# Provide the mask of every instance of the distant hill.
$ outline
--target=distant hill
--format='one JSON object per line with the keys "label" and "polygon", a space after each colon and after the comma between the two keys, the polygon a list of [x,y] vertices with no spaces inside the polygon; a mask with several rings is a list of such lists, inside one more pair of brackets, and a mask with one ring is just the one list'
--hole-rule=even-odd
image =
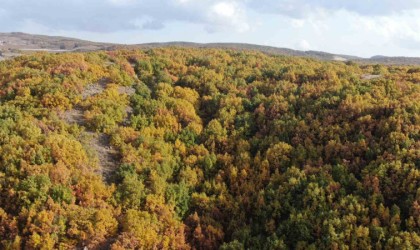
{"label": "distant hill", "polygon": [[[250,50],[263,52],[268,54],[293,56],[308,57],[323,60],[345,60],[343,61],[352,60],[363,60],[363,58],[353,56],[345,55],[340,55],[317,51],[303,51],[284,48],[251,44],[243,43],[202,43],[180,42],[169,42],[165,43],[150,43],[134,45],[128,45],[128,47],[135,46],[135,47],[146,48],[171,47],[171,46],[182,47],[207,48],[220,48],[224,49],[245,50]],[[419,60],[420,63],[420,57]]]}
{"label": "distant hill", "polygon": [[39,35],[35,35],[18,32],[0,33],[0,59],[3,59],[16,56],[28,51],[41,51],[60,52],[83,51],[112,50],[122,48],[134,49],[132,48],[146,49],[164,47],[210,48],[217,48],[239,50],[249,50],[258,51],[269,54],[305,57],[321,60],[334,61],[352,61],[360,63],[376,64],[415,65],[420,65],[420,58],[416,57],[398,57],[376,56],[369,58],[363,58],[355,56],[335,54],[319,51],[303,51],[269,46],[241,43],[202,43],[182,42],[150,43],[128,45],[120,44],[93,42],[79,39],[64,37]]}
{"label": "distant hill", "polygon": [[11,33],[0,33],[0,48],[2,51],[13,50],[79,50],[94,50],[103,49],[111,45],[111,44],[92,42],[78,39],[63,37],[53,36],[37,35],[33,35],[24,33],[16,32]]}

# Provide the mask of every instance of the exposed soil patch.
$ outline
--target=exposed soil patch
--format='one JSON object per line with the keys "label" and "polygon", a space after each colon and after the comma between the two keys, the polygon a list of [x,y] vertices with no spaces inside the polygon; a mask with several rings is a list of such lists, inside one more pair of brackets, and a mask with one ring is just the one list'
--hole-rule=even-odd
{"label": "exposed soil patch", "polygon": [[73,109],[64,111],[61,115],[61,118],[67,122],[69,123],[78,124],[79,126],[83,126],[85,125],[85,121],[83,113],[83,111],[80,107],[76,107]]}
{"label": "exposed soil patch", "polygon": [[368,80],[377,79],[382,77],[382,75],[377,75],[367,74],[363,74],[361,77],[362,80]]}
{"label": "exposed soil patch", "polygon": [[133,108],[129,106],[127,106],[125,110],[126,114],[126,116],[123,122],[124,125],[127,126],[130,124],[130,119],[133,113]]}
{"label": "exposed soil patch", "polygon": [[133,87],[129,86],[119,86],[118,88],[118,92],[121,94],[126,94],[130,96],[131,95],[135,94],[135,89]]}
{"label": "exposed soil patch", "polygon": [[89,97],[102,93],[105,89],[108,83],[106,79],[103,79],[98,82],[93,84],[91,84],[87,85],[82,92],[82,96],[83,100],[87,99]]}
{"label": "exposed soil patch", "polygon": [[[102,93],[106,88],[109,83],[106,79],[101,79],[98,83],[92,84],[87,85],[84,89],[82,93],[82,98],[85,99],[92,96]],[[119,94],[133,95],[135,93],[135,89],[133,87],[129,86],[118,86],[118,90]]]}
{"label": "exposed soil patch", "polygon": [[100,168],[98,170],[98,174],[102,175],[105,180],[109,180],[112,174],[115,170],[118,165],[119,161],[119,155],[117,150],[110,145],[110,139],[109,135],[102,133],[97,134],[92,132],[88,132],[92,137],[88,144],[89,147],[93,149],[96,153],[99,163]]}
{"label": "exposed soil patch", "polygon": [[[98,160],[99,168],[97,173],[101,175],[105,180],[109,181],[110,177],[117,167],[119,163],[119,156],[118,152],[110,143],[110,136],[103,133],[96,133],[92,131],[86,131],[87,138],[86,145],[93,150]],[[75,106],[74,109],[68,110],[61,114],[62,119],[71,124],[76,124],[83,127],[86,127],[86,121],[84,117],[84,110],[79,106]],[[86,98],[100,94],[107,88],[108,80],[104,79],[96,83],[87,85],[81,93],[83,100],[88,99]],[[119,94],[133,95],[135,91],[134,87],[120,86],[119,85],[118,90]],[[126,107],[127,119],[123,122],[127,124],[132,113],[132,108],[129,106]]]}

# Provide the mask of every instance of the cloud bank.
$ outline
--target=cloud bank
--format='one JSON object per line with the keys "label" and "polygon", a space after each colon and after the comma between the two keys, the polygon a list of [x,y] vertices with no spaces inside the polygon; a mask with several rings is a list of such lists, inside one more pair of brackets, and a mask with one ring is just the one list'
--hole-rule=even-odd
{"label": "cloud bank", "polygon": [[[342,41],[343,47],[336,50],[351,51],[347,46],[353,42],[343,40],[347,36],[351,39],[382,44],[383,49],[395,47],[401,49],[401,53],[410,55],[409,50],[417,54],[420,47],[420,0],[397,1],[393,0],[224,0],[59,0],[0,0],[0,31],[20,31],[32,33],[59,34],[81,36],[88,33],[90,37],[107,35],[123,42],[126,38],[117,38],[115,34],[154,34],[160,39],[167,37],[163,40],[188,40],[207,39],[223,41],[228,38],[234,41],[250,42],[274,45],[284,45],[296,48],[326,50],[323,46],[327,45],[326,38]],[[189,31],[193,26],[194,32]]]}
{"label": "cloud bank", "polygon": [[189,22],[203,25],[207,31],[213,32],[227,28],[240,32],[247,31],[253,22],[247,15],[251,12],[275,14],[300,19],[316,16],[329,15],[335,11],[344,10],[364,16],[390,16],[420,9],[420,1],[414,0],[397,1],[393,0],[339,0],[335,1],[327,0],[227,0],[223,1],[201,0],[59,0],[1,0],[0,20],[4,22],[1,26],[8,25],[16,27],[29,20],[40,25],[54,29],[91,31],[96,32],[109,32],[136,29],[161,29],[166,24],[174,21]]}

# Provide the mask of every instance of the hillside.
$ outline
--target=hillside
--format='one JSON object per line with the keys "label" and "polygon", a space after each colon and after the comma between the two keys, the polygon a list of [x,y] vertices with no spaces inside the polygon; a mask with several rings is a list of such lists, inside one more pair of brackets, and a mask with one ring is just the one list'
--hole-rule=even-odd
{"label": "hillside", "polygon": [[412,66],[361,65],[354,63],[329,62],[297,57],[273,56],[258,52],[200,48],[157,48],[149,50],[118,50],[71,53],[33,53],[0,62],[0,249],[170,249],[420,249],[420,69]]}
{"label": "hillside", "polygon": [[2,48],[7,49],[40,49],[61,50],[65,50],[80,49],[92,47],[92,48],[101,49],[105,48],[111,44],[93,42],[77,39],[72,38],[51,36],[39,35],[35,35],[17,32],[12,33],[0,33],[0,39],[2,42]]}
{"label": "hillside", "polygon": [[17,33],[0,33],[0,50],[3,58],[10,58],[25,53],[33,51],[68,52],[83,51],[109,50],[126,49],[146,49],[171,47],[194,48],[207,48],[230,49],[244,51],[256,51],[266,53],[272,55],[279,55],[305,57],[328,61],[352,61],[365,64],[405,65],[420,65],[420,58],[414,57],[397,57],[375,56],[368,58],[363,58],[354,56],[335,54],[318,51],[302,51],[290,49],[250,44],[236,43],[204,43],[178,42],[156,43],[135,44],[131,45],[91,42],[73,38],[46,36],[40,35],[34,35],[15,32]]}

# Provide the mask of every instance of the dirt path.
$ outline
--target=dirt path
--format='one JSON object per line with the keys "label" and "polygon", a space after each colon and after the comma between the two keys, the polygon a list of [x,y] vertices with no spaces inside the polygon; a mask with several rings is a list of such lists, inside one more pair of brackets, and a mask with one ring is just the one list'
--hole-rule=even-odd
{"label": "dirt path", "polygon": [[108,84],[106,79],[103,79],[96,83],[87,85],[82,92],[82,96],[83,100],[87,99],[89,97],[97,95],[103,92]]}
{"label": "dirt path", "polygon": [[79,126],[83,126],[85,125],[85,121],[83,113],[83,110],[79,107],[75,107],[74,109],[68,110],[62,113],[62,119],[63,119],[67,122],[73,124],[78,124]]}
{"label": "dirt path", "polygon": [[99,133],[87,132],[92,136],[90,142],[89,140],[88,146],[94,150],[98,159],[98,162],[100,167],[97,172],[98,174],[102,175],[105,180],[109,180],[112,174],[118,166],[119,162],[119,156],[118,152],[115,148],[111,146],[110,141],[110,136],[103,133]]}
{"label": "dirt path", "polygon": [[[119,162],[119,156],[118,152],[110,143],[110,136],[104,133],[89,131],[86,126],[86,121],[84,117],[84,110],[79,106],[75,106],[74,109],[68,110],[61,114],[62,119],[71,124],[78,124],[76,125],[86,128],[84,133],[88,139],[87,140],[86,145],[94,151],[98,160],[99,168],[97,172],[98,174],[102,175],[104,180],[109,181],[112,174],[118,166]],[[106,88],[108,83],[105,79],[98,82],[98,83],[87,85],[81,94],[84,101],[89,97],[97,95],[103,92]],[[117,91],[121,94],[133,95],[135,90],[131,87],[120,86]],[[126,111],[128,117],[132,111],[131,107],[127,106]],[[128,121],[124,121],[125,125]]]}
{"label": "dirt path", "polygon": [[365,74],[364,74],[361,76],[362,81],[363,80],[370,80],[377,79],[382,77],[382,75]]}

